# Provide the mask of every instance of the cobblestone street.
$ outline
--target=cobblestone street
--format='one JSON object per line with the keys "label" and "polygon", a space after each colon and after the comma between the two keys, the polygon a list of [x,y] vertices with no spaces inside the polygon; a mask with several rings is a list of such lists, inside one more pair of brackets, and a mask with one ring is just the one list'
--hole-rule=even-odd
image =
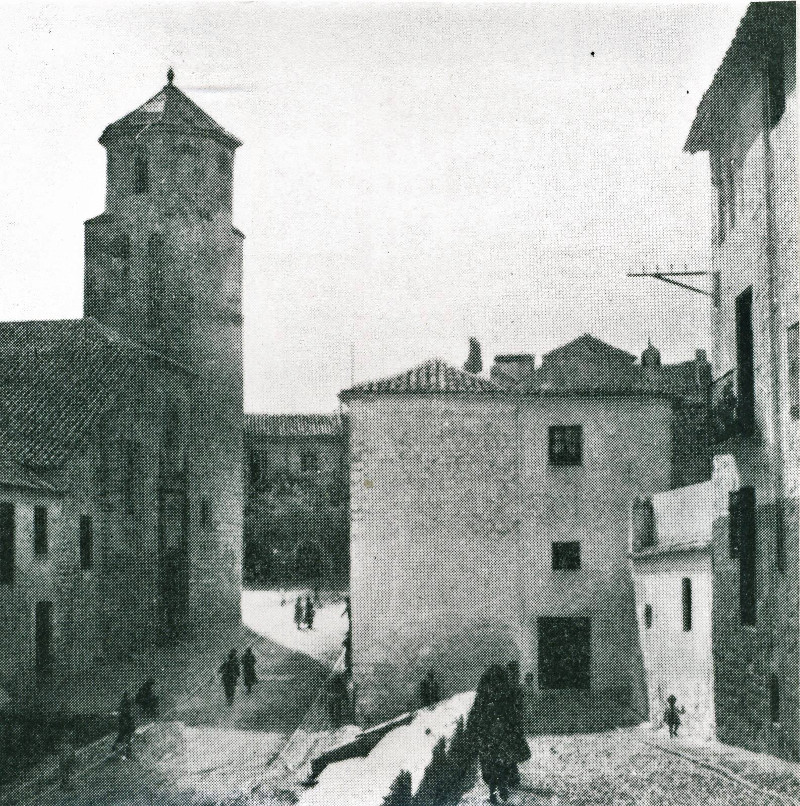
{"label": "cobblestone street", "polygon": [[[770,757],[760,756],[731,748],[728,752],[729,765],[715,764],[721,773],[660,749],[650,730],[643,734],[647,743],[642,743],[643,729],[635,728],[587,735],[528,737],[533,758],[521,767],[522,785],[512,796],[509,802],[526,806],[671,806],[769,806],[800,802],[800,767]],[[488,802],[488,791],[484,782],[478,779],[461,801],[461,806],[477,806]],[[732,764],[737,764],[741,777],[748,780],[740,783],[725,776]],[[669,747],[680,752],[681,741]],[[771,795],[766,789],[767,783],[777,794]],[[703,761],[710,755],[702,752]],[[752,781],[757,788],[746,785]]]}

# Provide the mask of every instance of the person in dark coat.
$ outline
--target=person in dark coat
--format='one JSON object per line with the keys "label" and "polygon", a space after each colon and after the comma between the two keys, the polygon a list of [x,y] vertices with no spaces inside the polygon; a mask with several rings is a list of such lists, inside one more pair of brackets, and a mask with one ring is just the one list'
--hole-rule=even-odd
{"label": "person in dark coat", "polygon": [[142,685],[136,695],[135,701],[144,716],[150,718],[154,718],[157,716],[159,699],[154,691],[155,679],[151,677],[146,680]]}
{"label": "person in dark coat", "polygon": [[304,613],[302,598],[299,595],[296,600],[294,612],[294,619],[296,626],[298,630],[302,629],[302,626],[305,620]]}
{"label": "person in dark coat", "polygon": [[676,737],[681,723],[679,711],[676,707],[677,700],[674,695],[670,695],[667,700],[668,706],[664,713],[664,723],[668,726],[670,737]]}
{"label": "person in dark coat", "polygon": [[117,715],[118,733],[112,748],[113,751],[118,751],[121,747],[123,756],[121,757],[126,758],[132,756],[132,741],[135,730],[135,722],[132,710],[132,704],[130,698],[129,693],[125,691],[118,708]]}
{"label": "person in dark coat", "polygon": [[517,661],[512,661],[507,664],[507,671],[509,690],[509,721],[513,734],[518,740],[522,736],[525,746],[517,753],[518,757],[513,763],[510,774],[510,785],[519,786],[521,780],[518,766],[518,762],[527,760],[530,756],[528,750],[527,743],[524,739],[524,726],[525,696],[523,688],[520,682],[520,676],[519,665]]}
{"label": "person in dark coat", "polygon": [[313,626],[315,614],[314,606],[312,601],[310,595],[306,596],[305,607],[305,622],[309,630],[313,630]]}
{"label": "person in dark coat", "polygon": [[258,681],[255,669],[256,663],[256,659],[251,647],[247,647],[242,657],[241,662],[243,677],[243,683],[249,695],[253,687]]}
{"label": "person in dark coat", "polygon": [[482,776],[490,791],[490,803],[497,803],[497,794],[503,802],[509,798],[509,790],[513,783],[515,765],[525,756],[524,747],[530,757],[524,734],[520,732],[510,712],[513,704],[513,694],[509,683],[507,669],[495,663],[487,669],[479,683],[468,727],[475,740]]}
{"label": "person in dark coat", "polygon": [[239,661],[236,655],[236,650],[232,648],[226,660],[219,669],[228,705],[232,705],[234,698],[235,691],[240,673],[240,666]]}
{"label": "person in dark coat", "polygon": [[346,676],[352,676],[352,634],[349,628],[343,641],[344,653],[344,663]]}
{"label": "person in dark coat", "polygon": [[331,727],[335,729],[341,726],[343,722],[343,716],[348,705],[348,694],[346,682],[342,674],[335,674],[330,678],[327,688],[327,700],[328,710]]}
{"label": "person in dark coat", "polygon": [[429,670],[423,679],[420,684],[420,694],[423,707],[432,707],[439,701],[440,697],[439,685],[433,670]]}

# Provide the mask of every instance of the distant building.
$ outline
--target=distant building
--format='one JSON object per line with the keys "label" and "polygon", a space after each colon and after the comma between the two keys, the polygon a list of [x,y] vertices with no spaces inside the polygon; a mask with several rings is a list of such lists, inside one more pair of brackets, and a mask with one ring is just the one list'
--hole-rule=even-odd
{"label": "distant building", "polygon": [[145,104],[105,129],[100,141],[108,153],[106,212],[86,222],[84,320],[0,323],[0,571],[0,685],[18,699],[35,695],[39,683],[80,668],[89,679],[93,665],[151,643],[239,619],[242,540],[242,362],[241,307],[242,235],[232,224],[232,163],[239,141],[219,126],[174,85],[170,71],[167,85]]}
{"label": "distant building", "polygon": [[678,365],[644,362],[587,334],[545,356],[538,369],[529,355],[518,359],[524,371],[509,370],[510,360],[502,360],[504,385],[434,360],[392,378],[361,384],[340,394],[349,411],[351,474],[351,581],[354,679],[360,711],[366,721],[397,712],[416,700],[419,681],[433,667],[446,693],[473,688],[487,663],[517,659],[541,699],[585,697],[588,703],[628,705],[643,679],[637,646],[633,585],[628,560],[628,501],[709,476],[704,405],[711,370],[703,357]]}
{"label": "distant building", "polygon": [[[663,511],[664,523],[655,529],[673,537],[703,529],[692,538],[710,545],[713,572],[711,629],[716,731],[721,740],[797,759],[800,748],[798,557],[798,466],[800,461],[798,417],[798,319],[796,34],[795,3],[754,3],[748,8],[731,45],[699,107],[685,147],[691,153],[708,152],[713,183],[717,191],[717,213],[712,252],[716,294],[713,316],[713,375],[710,413],[715,468],[708,495],[691,498],[684,489],[656,498],[655,509]],[[673,652],[675,686],[687,682],[683,647]]]}
{"label": "distant building", "polygon": [[245,453],[247,464],[247,489],[244,526],[245,558],[244,569],[245,583],[251,585],[286,585],[321,582],[325,584],[346,582],[349,566],[349,525],[348,434],[347,419],[339,415],[283,415],[245,414]]}

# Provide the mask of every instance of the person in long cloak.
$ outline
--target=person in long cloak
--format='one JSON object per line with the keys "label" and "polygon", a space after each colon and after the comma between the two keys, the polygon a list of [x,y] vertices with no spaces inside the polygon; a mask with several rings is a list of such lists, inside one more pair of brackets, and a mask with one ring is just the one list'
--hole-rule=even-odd
{"label": "person in long cloak", "polygon": [[256,659],[251,647],[247,647],[242,657],[241,662],[243,677],[243,683],[249,695],[253,687],[258,681],[255,669],[256,663]]}

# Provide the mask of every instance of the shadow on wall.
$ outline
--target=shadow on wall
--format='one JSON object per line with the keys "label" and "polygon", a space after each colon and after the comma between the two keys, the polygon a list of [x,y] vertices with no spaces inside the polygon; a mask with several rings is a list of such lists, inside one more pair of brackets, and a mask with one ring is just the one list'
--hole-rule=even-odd
{"label": "shadow on wall", "polygon": [[428,614],[424,617],[407,616],[390,624],[378,624],[378,632],[384,640],[361,652],[354,646],[358,658],[354,672],[357,691],[357,714],[360,724],[368,725],[420,706],[420,683],[428,672],[432,670],[439,684],[441,699],[448,698],[459,692],[474,690],[486,668],[493,663],[506,664],[513,660],[520,661],[520,653],[509,626],[487,621],[458,621],[458,613],[444,612],[438,615]]}

